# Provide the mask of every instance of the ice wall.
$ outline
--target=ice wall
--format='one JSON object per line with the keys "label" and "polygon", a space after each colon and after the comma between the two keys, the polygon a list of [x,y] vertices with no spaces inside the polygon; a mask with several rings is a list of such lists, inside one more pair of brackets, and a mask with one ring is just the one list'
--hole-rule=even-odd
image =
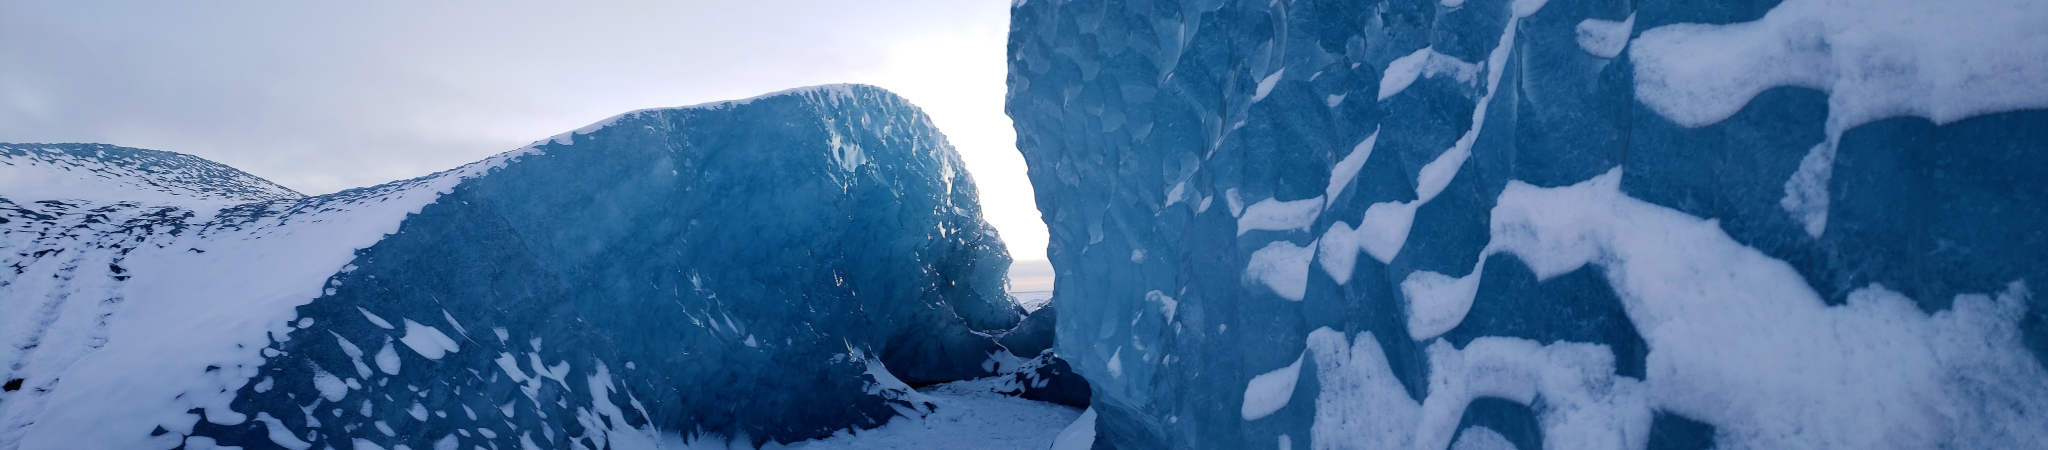
{"label": "ice wall", "polygon": [[628,113],[483,162],[424,178],[320,197],[253,203],[213,211],[146,205],[8,202],[8,263],[30,271],[1,281],[10,311],[53,311],[35,316],[9,316],[4,329],[15,341],[5,374],[31,388],[0,395],[0,448],[411,448],[650,448],[662,439],[753,445],[801,440],[929,412],[933,406],[908,385],[989,375],[996,336],[1018,324],[1023,314],[1002,291],[1008,256],[994,230],[981,220],[973,182],[943,136],[917,108],[878,87],[839,85],[792,90],[745,100]]}
{"label": "ice wall", "polygon": [[1823,0],[1638,2],[1613,0],[1163,1],[1024,1],[1013,7],[1008,104],[1052,240],[1059,353],[1092,384],[1098,448],[1497,448],[1999,448],[2048,441],[2048,300],[2036,293],[2048,276],[2048,186],[2029,177],[2048,172],[2048,83],[2048,7],[2025,1],[1920,2]]}

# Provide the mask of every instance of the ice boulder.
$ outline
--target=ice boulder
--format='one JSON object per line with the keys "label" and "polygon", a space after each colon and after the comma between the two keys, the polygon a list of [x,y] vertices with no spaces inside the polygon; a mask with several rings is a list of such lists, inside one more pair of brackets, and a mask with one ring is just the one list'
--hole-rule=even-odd
{"label": "ice boulder", "polygon": [[1615,0],[1123,1],[1018,1],[1012,11],[1008,105],[1049,232],[1058,316],[1055,351],[1090,382],[1098,448],[1834,448],[2004,448],[2048,441],[2048,253],[2048,135],[2048,6],[2024,0],[1833,0],[1638,2]]}
{"label": "ice boulder", "polygon": [[[314,197],[242,187],[222,192],[243,196],[227,206],[140,198],[4,198],[4,274],[0,274],[1,378],[18,379],[0,398],[0,448],[454,448],[651,448],[663,440],[755,446],[813,438],[931,411],[933,405],[909,386],[983,376],[999,336],[1023,318],[1003,290],[1008,253],[980,214],[974,184],[948,142],[917,107],[870,85],[835,85],[792,90],[739,101],[632,112],[474,164],[417,179]],[[158,165],[121,163],[104,155],[165,155],[158,151],[61,149],[75,171],[119,164],[156,177]],[[43,162],[50,150],[7,150],[7,164],[23,168],[23,151]],[[150,185],[151,178],[128,177],[125,185]]]}
{"label": "ice boulder", "polygon": [[996,342],[1004,348],[988,362],[992,369],[1003,377],[1000,387],[1002,392],[1028,399],[1055,403],[1086,409],[1091,393],[1086,380],[1074,371],[1065,361],[1054,352],[1057,310],[1051,307],[1041,307],[1027,315],[1018,326],[1000,336]]}

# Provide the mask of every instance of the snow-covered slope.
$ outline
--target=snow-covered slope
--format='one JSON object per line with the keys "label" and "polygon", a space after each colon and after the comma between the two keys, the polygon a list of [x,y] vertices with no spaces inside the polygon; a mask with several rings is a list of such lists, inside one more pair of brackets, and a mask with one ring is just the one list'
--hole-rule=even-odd
{"label": "snow-covered slope", "polygon": [[214,444],[256,448],[646,448],[666,437],[751,443],[798,441],[932,411],[908,385],[988,376],[1000,347],[989,337],[1016,325],[1022,314],[1001,291],[1007,257],[993,230],[980,220],[973,184],[948,144],[917,108],[878,87],[844,85],[799,89],[740,101],[632,112],[501,155],[436,175],[322,196],[279,198],[229,205],[169,202],[3,201],[0,307],[0,353],[0,378],[20,380],[21,388],[0,393],[0,448],[204,448]]}
{"label": "snow-covered slope", "polygon": [[300,198],[299,193],[233,168],[201,158],[177,153],[97,144],[0,144],[0,197],[21,204],[44,200],[113,202],[118,201],[181,205],[234,204]]}
{"label": "snow-covered slope", "polygon": [[[477,177],[531,150],[521,150],[431,176],[323,196],[220,206],[166,206],[121,202],[15,202],[3,200],[0,264],[15,270],[0,272],[0,310],[19,312],[0,319],[7,346],[0,348],[0,377],[20,381],[20,390],[0,393],[0,448],[169,448],[179,445],[198,419],[190,410],[214,411],[220,421],[234,416],[226,406],[264,363],[263,348],[287,331],[296,309],[320,296],[323,283],[352,260],[355,252],[398,230],[400,222],[465,179]],[[159,427],[176,433],[151,433]]]}
{"label": "snow-covered slope", "polygon": [[1009,106],[1050,233],[1060,354],[1092,384],[1099,442],[1119,448],[2011,448],[2048,442],[2048,276],[2048,136],[2048,11],[2033,1],[1784,0],[1776,1],[1467,0],[1062,2],[1032,0],[1012,9]]}

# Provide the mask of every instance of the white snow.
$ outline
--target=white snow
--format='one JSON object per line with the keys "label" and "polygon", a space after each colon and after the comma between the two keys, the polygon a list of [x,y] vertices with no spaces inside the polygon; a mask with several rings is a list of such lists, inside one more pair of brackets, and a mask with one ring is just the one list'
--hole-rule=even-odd
{"label": "white snow", "polygon": [[443,310],[444,319],[460,334],[466,336],[467,333],[463,326],[447,311]]}
{"label": "white snow", "polygon": [[1825,231],[1828,183],[1839,138],[1844,131],[1880,119],[1903,116],[1923,117],[1940,124],[1992,113],[2048,107],[2048,55],[2048,4],[2027,0],[1963,0],[1939,2],[1908,0],[1787,0],[1756,21],[1724,25],[1674,24],[1645,31],[1630,45],[1638,99],[1660,115],[1686,127],[1706,126],[1729,118],[1762,91],[1783,85],[1825,90],[1829,97],[1828,138],[1805,157],[1797,174],[1788,181],[1781,205],[1816,238]]}
{"label": "white snow", "polygon": [[52,146],[33,144],[0,144],[0,197],[22,204],[45,200],[106,204],[132,202],[150,205],[170,205],[205,211],[242,203],[301,198],[300,194],[283,187],[223,165],[192,156],[166,152],[144,151],[127,158],[111,158],[103,151],[94,152],[100,157],[82,157]]}
{"label": "white snow", "polygon": [[404,319],[405,335],[399,340],[422,356],[432,360],[437,360],[444,357],[446,353],[459,352],[460,348],[458,343],[434,327],[420,324],[409,319]]}
{"label": "white snow", "polygon": [[1122,347],[1118,347],[1107,360],[1106,367],[1111,376],[1115,378],[1121,378],[1123,374],[1123,369],[1120,355]]}
{"label": "white snow", "polygon": [[1302,361],[1308,355],[1306,350],[1289,365],[1254,377],[1247,383],[1241,408],[1241,417],[1248,421],[1264,418],[1284,408],[1289,402],[1300,376]]}
{"label": "white snow", "polygon": [[[21,249],[67,249],[51,256],[0,254],[1,263],[24,268],[16,282],[0,288],[0,308],[10,311],[63,310],[63,315],[11,314],[0,318],[0,330],[11,338],[41,340],[34,349],[0,348],[0,368],[37,389],[13,393],[0,407],[0,448],[174,448],[200,417],[185,411],[202,408],[206,420],[228,426],[250,419],[227,408],[237,390],[249,383],[265,360],[261,351],[293,329],[297,308],[322,295],[330,276],[343,270],[359,250],[396,231],[401,220],[440,197],[465,179],[480,176],[534,150],[522,149],[434,175],[320,198],[291,198],[244,205],[240,211],[262,213],[224,216],[223,203],[188,202],[174,206],[190,212],[183,233],[123,234],[111,226],[77,228],[81,233],[49,234],[19,227],[73,228],[84,216],[64,208],[38,204],[21,205],[59,218],[52,221],[23,222],[0,236],[0,246]],[[113,225],[160,207],[93,204],[80,207],[109,207]],[[315,387],[324,395],[345,394],[349,380],[316,372]],[[125,282],[106,276],[68,276],[73,272],[106,268],[117,254]],[[170,433],[150,436],[159,425]]]}
{"label": "white snow", "polygon": [[[1586,19],[1576,26],[1577,41],[1581,48],[1589,54],[1602,58],[1615,58],[1625,49],[1634,26],[1635,14],[1631,13],[1624,21],[1619,22],[1596,19]],[[1493,434],[1492,430],[1485,431]]]}
{"label": "white snow", "polygon": [[927,415],[897,416],[881,427],[867,430],[842,430],[831,437],[779,446],[771,443],[762,449],[847,450],[919,449],[945,450],[1014,449],[1038,449],[1055,448],[1055,441],[1068,436],[1063,430],[1088,418],[1087,443],[1093,444],[1092,419],[1076,408],[1006,396],[994,391],[994,378],[941,384],[920,391],[937,406]]}
{"label": "white snow", "polygon": [[1424,200],[1406,202],[1383,202],[1370,205],[1361,218],[1356,234],[1360,249],[1383,263],[1391,262],[1405,244],[1417,210]]}
{"label": "white snow", "polygon": [[1517,450],[1514,445],[1498,432],[1486,427],[1475,425],[1464,429],[1457,439],[1451,446],[1451,450]]}
{"label": "white snow", "polygon": [[1233,217],[1241,217],[1245,206],[1241,195],[1236,188],[1230,188],[1225,191],[1226,206]]}
{"label": "white snow", "polygon": [[1542,280],[1592,264],[1600,266],[1650,350],[1641,395],[1629,393],[1634,379],[1601,377],[1612,372],[1612,353],[1597,345],[1562,343],[1543,346],[1517,339],[1481,338],[1459,351],[1440,341],[1430,347],[1432,395],[1427,401],[1418,443],[1439,448],[1448,443],[1463,404],[1475,395],[1517,400],[1545,397],[1546,437],[1571,440],[1573,448],[1641,448],[1634,430],[1646,429],[1648,409],[1666,410],[1716,426],[1720,445],[1732,448],[1996,448],[2022,442],[2048,442],[2048,376],[2021,345],[2017,325],[2032,291],[2016,281],[2002,293],[1958,295],[1951,309],[1930,315],[1919,311],[1912,300],[1876,284],[1853,292],[1846,305],[1827,306],[1794,268],[1728,238],[1718,224],[1620,194],[1620,169],[1566,188],[1541,188],[1514,181],[1503,191],[1490,218],[1491,240],[1478,259],[1500,252],[1516,255]]}
{"label": "white snow", "polygon": [[1266,97],[1282,78],[1285,70],[1285,67],[1272,73],[1265,77],[1257,84],[1255,92],[1250,101],[1256,103]]}
{"label": "white snow", "polygon": [[350,387],[338,377],[316,367],[314,371],[314,381],[315,387],[322,397],[331,402],[338,402],[346,396]]}
{"label": "white snow", "polygon": [[1351,152],[1345,156],[1332,167],[1332,174],[1324,197],[1325,201],[1324,208],[1327,209],[1334,204],[1337,198],[1356,177],[1371,154],[1375,146],[1379,131],[1375,129],[1366,139],[1357,144]]}
{"label": "white snow", "polygon": [[1761,91],[1777,86],[1799,86],[1829,91],[1832,121],[1845,128],[1882,118],[1909,115],[1946,123],[1977,115],[2047,106],[2048,52],[2048,4],[2027,0],[1960,0],[1936,2],[1909,0],[1786,0],[1757,21],[1725,25],[1675,24],[1644,31],[1629,51],[1636,64],[1637,96],[1657,113],[1686,126],[1704,126],[1730,117]]}
{"label": "white snow", "polygon": [[1354,270],[1357,257],[1360,250],[1354,230],[1345,222],[1339,221],[1333,223],[1318,241],[1317,261],[1327,274],[1340,285],[1348,282]]}
{"label": "white snow", "polygon": [[374,360],[380,371],[388,375],[397,375],[400,371],[402,361],[387,337],[387,341],[381,350],[374,355]]}
{"label": "white snow", "polygon": [[1444,448],[1450,445],[1468,403],[1480,397],[1496,397],[1531,406],[1540,397],[1544,407],[1536,409],[1546,447],[1598,450],[1620,450],[1639,449],[1646,445],[1652,416],[1641,380],[1615,376],[1613,352],[1604,345],[1562,342],[1545,346],[1522,338],[1485,337],[1472,340],[1463,350],[1453,348],[1449,343],[1439,339],[1428,348],[1430,366],[1430,393],[1423,404],[1416,444],[1417,448]]}
{"label": "white snow", "polygon": [[[1363,251],[1385,264],[1391,262],[1405,245],[1417,210],[1440,194],[1449,184],[1471,154],[1471,149],[1485,123],[1487,109],[1500,86],[1500,80],[1515,39],[1520,18],[1532,14],[1543,5],[1543,1],[1519,0],[1513,4],[1514,17],[1509,20],[1499,41],[1486,62],[1486,92],[1477,102],[1471,127],[1452,146],[1419,170],[1416,182],[1416,200],[1404,202],[1381,202],[1369,206],[1355,228],[1343,221],[1338,221],[1325,231],[1323,248],[1318,252],[1325,271],[1339,284],[1347,284],[1356,261],[1356,253]],[[1481,67],[1438,54],[1428,47],[1390,63],[1382,83],[1381,100],[1403,89],[1421,75],[1451,74],[1468,83]],[[1345,167],[1333,169],[1333,177]],[[1259,264],[1256,253],[1253,264]]]}
{"label": "white snow", "polygon": [[1012,292],[1010,293],[1016,304],[1028,314],[1042,308],[1051,302],[1053,295],[1053,291],[1045,291]]}
{"label": "white snow", "polygon": [[282,447],[292,450],[306,450],[311,448],[311,444],[297,438],[282,422],[267,413],[259,412],[256,418],[259,422],[263,423],[266,429],[267,437],[274,443]]}
{"label": "white snow", "polygon": [[1436,337],[1448,332],[1459,324],[1468,312],[1477,293],[1482,267],[1464,277],[1454,278],[1432,271],[1415,271],[1399,284],[1406,302],[1410,338],[1420,341]]}
{"label": "white snow", "polygon": [[363,316],[374,325],[387,330],[396,329],[391,323],[377,315],[376,315],[361,307],[357,307]]}
{"label": "white snow", "polygon": [[1311,332],[1307,339],[1308,352],[1315,358],[1320,391],[1316,399],[1316,413],[1310,429],[1310,448],[1318,450],[1331,449],[1410,449],[1420,417],[1420,405],[1413,400],[1395,377],[1382,349],[1371,333],[1359,333],[1354,342],[1348,342],[1344,333],[1324,327]]}
{"label": "white snow", "polygon": [[1829,141],[1816,145],[1803,157],[1797,170],[1789,177],[1784,186],[1785,194],[1780,201],[1780,207],[1793,217],[1811,237],[1819,238],[1826,228],[1830,199],[1829,188],[1836,148],[1832,136]]}
{"label": "white snow", "polygon": [[357,372],[358,378],[369,379],[371,374],[369,366],[365,364],[362,358],[365,354],[360,348],[337,333],[330,331],[335,338],[343,352],[349,357]]}
{"label": "white snow", "polygon": [[1307,231],[1319,216],[1325,205],[1324,197],[1318,197],[1289,201],[1281,201],[1269,198],[1245,207],[1238,219],[1237,234],[1241,236],[1253,230],[1275,230],[1279,231],[1298,230]]}
{"label": "white snow", "polygon": [[1146,300],[1153,303],[1158,303],[1161,311],[1167,322],[1172,322],[1176,314],[1179,303],[1176,299],[1157,290],[1147,291]]}
{"label": "white snow", "polygon": [[1298,246],[1286,241],[1274,241],[1252,254],[1243,275],[1244,279],[1264,286],[1282,298],[1293,301],[1301,301],[1305,295],[1310,263],[1315,258],[1317,245],[1313,241],[1307,246]]}
{"label": "white snow", "polygon": [[1476,82],[1480,67],[1476,64],[1463,61],[1454,57],[1435,52],[1432,47],[1425,47],[1410,54],[1391,61],[1383,73],[1377,100],[1383,101],[1403,91],[1413,83],[1423,77],[1447,76],[1463,84],[1472,84]]}
{"label": "white snow", "polygon": [[1080,416],[1059,433],[1049,450],[1090,450],[1096,438],[1096,424],[1097,414],[1091,407],[1083,412]]}

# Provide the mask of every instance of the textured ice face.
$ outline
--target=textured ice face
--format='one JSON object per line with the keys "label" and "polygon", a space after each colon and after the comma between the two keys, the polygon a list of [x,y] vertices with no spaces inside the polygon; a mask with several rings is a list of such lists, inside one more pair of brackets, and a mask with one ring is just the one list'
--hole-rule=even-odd
{"label": "textured ice face", "polygon": [[[65,314],[5,315],[7,336],[40,340],[42,347],[0,354],[22,362],[2,373],[47,391],[8,392],[0,447],[171,448],[181,440],[258,448],[472,448],[647,448],[665,438],[791,442],[932,410],[909,385],[988,375],[987,360],[1001,348],[987,335],[1017,326],[1022,313],[1001,290],[1008,257],[994,231],[980,219],[973,182],[946,141],[919,110],[893,94],[869,86],[828,86],[788,91],[740,101],[629,113],[472,166],[416,180],[300,200],[247,204],[217,211],[115,207],[114,222],[68,240],[46,231],[93,223],[92,205],[25,204],[9,211],[9,260],[30,272],[1,284],[9,308],[62,310]],[[123,279],[99,274],[112,260]]]}
{"label": "textured ice face", "polygon": [[2027,80],[2048,69],[2047,9],[2024,1],[1982,0],[1933,6],[1885,1],[1690,2],[1397,0],[1393,1],[1020,2],[1013,10],[1009,106],[1052,238],[1049,255],[1058,273],[1058,352],[1093,385],[1097,436],[1121,448],[1306,446],[1310,448],[1672,448],[1850,448],[1998,447],[2043,441],[2048,424],[2048,298],[2036,293],[2048,276],[2048,190],[2024,174],[2048,171],[2048,86]]}

